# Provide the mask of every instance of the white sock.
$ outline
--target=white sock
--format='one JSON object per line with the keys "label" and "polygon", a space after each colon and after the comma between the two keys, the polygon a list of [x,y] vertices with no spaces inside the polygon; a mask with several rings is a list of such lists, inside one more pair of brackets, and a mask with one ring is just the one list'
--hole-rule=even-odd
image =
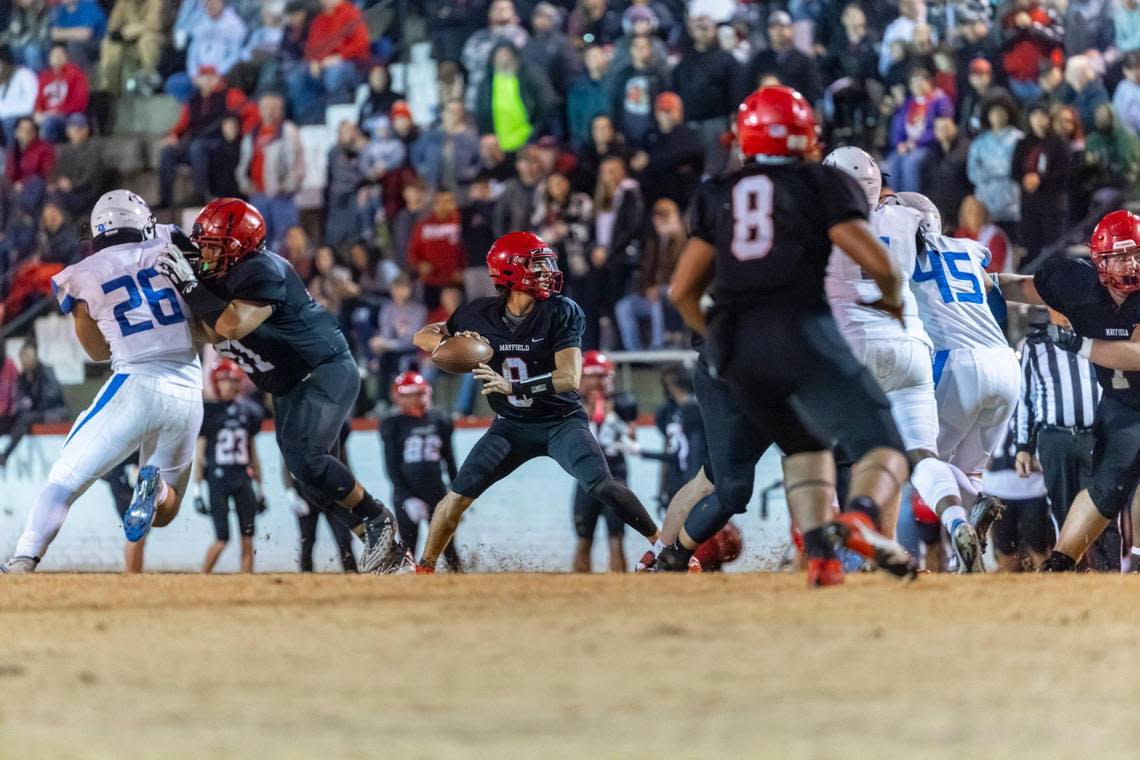
{"label": "white sock", "polygon": [[969,476],[961,470],[956,465],[948,464],[957,482],[960,491],[963,504],[972,506],[977,499],[981,491],[981,483],[980,478]]}
{"label": "white sock", "polygon": [[949,497],[960,498],[960,490],[951,466],[935,458],[929,457],[919,461],[912,471],[911,480],[912,485],[922,499],[931,510],[936,511],[940,502]]}
{"label": "white sock", "polygon": [[964,507],[957,505],[946,508],[940,516],[940,520],[942,524],[947,530],[951,530],[954,523],[959,520],[967,521],[968,517]]}
{"label": "white sock", "polygon": [[164,480],[160,479],[160,486],[157,492],[155,504],[160,505],[166,500],[169,490],[168,486]]}
{"label": "white sock", "polygon": [[655,557],[660,555],[661,551],[665,548],[665,545],[659,538],[650,549]]}
{"label": "white sock", "polygon": [[40,492],[28,517],[25,528],[16,545],[15,556],[42,557],[64,523],[70,506],[71,492],[61,486],[50,484]]}

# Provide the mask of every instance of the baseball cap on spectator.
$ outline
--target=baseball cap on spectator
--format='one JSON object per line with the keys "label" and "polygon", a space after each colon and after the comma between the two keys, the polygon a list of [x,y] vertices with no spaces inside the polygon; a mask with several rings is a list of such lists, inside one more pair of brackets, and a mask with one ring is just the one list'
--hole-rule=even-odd
{"label": "baseball cap on spectator", "polygon": [[989,61],[983,58],[975,58],[969,62],[969,74],[992,74],[992,66]]}
{"label": "baseball cap on spectator", "polygon": [[659,94],[656,98],[654,109],[658,110],[670,112],[674,114],[680,119],[683,115],[683,103],[678,93],[666,91]]}
{"label": "baseball cap on spectator", "polygon": [[792,26],[792,18],[786,11],[778,10],[769,14],[767,24],[769,27],[776,26]]}
{"label": "baseball cap on spectator", "polygon": [[88,127],[89,125],[87,117],[82,113],[73,113],[66,120],[66,126],[71,127]]}
{"label": "baseball cap on spectator", "polygon": [[394,119],[401,116],[412,120],[412,113],[409,106],[405,100],[397,100],[391,106],[389,115],[391,119]]}

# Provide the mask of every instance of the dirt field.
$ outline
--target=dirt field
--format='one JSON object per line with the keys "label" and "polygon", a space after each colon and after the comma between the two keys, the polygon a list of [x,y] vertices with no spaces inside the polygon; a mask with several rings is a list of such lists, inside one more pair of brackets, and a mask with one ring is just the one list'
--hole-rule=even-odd
{"label": "dirt field", "polygon": [[855,577],[844,588],[808,592],[797,575],[752,575],[691,577],[508,575],[414,577],[280,576],[238,577],[46,575],[0,579],[0,758],[220,758],[418,758],[798,757],[887,758],[1136,757],[1140,734],[1136,655],[1140,650],[1140,577],[925,577],[906,587],[880,577]]}

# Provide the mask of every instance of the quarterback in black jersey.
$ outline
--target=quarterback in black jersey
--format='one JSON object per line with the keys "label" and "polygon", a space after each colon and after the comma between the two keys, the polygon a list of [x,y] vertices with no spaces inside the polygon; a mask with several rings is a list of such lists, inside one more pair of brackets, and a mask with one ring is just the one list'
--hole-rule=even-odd
{"label": "quarterback in black jersey", "polygon": [[[824,296],[824,276],[833,243],[850,255],[879,286],[884,298],[872,305],[901,319],[901,280],[886,252],[867,226],[868,205],[861,190],[846,174],[803,158],[817,154],[815,118],[807,101],[790,87],[770,86],[754,91],[738,108],[737,133],[745,163],[739,170],[703,183],[692,200],[692,233],[674,275],[669,295],[689,326],[708,340],[706,352],[712,369],[726,380],[750,424],[784,451],[784,478],[789,508],[805,539],[810,585],[832,585],[843,581],[834,545],[839,538],[855,544],[880,542],[879,563],[899,575],[913,576],[915,565],[899,546],[876,532],[879,505],[893,502],[910,472],[886,397],[868,371],[854,358],[835,325]],[[846,505],[850,518],[840,523],[830,520],[836,480],[832,446],[837,438],[858,456]],[[716,307],[707,321],[699,302],[712,283]]]}
{"label": "quarterback in black jersey", "polygon": [[585,320],[581,307],[560,294],[562,281],[554,252],[535,234],[515,231],[496,240],[486,257],[490,276],[500,294],[475,300],[458,309],[446,322],[427,325],[415,335],[415,346],[429,353],[452,335],[467,335],[487,342],[493,350],[492,360],[473,371],[497,418],[471,451],[433,517],[418,572],[431,572],[467,507],[490,486],[533,457],[551,456],[592,494],[653,543],[657,538],[657,525],[634,494],[612,476],[602,452],[588,426],[578,390],[582,369],[581,343]]}
{"label": "quarterback in black jersey", "polygon": [[366,549],[360,565],[364,572],[388,572],[397,569],[405,553],[396,540],[395,517],[367,492],[346,466],[333,453],[341,427],[357,399],[361,377],[336,320],[312,298],[288,261],[265,249],[265,220],[255,208],[238,198],[218,198],[207,205],[197,217],[190,237],[200,252],[194,262],[173,245],[159,256],[156,266],[178,288],[220,353],[236,361],[259,389],[272,395],[277,440],[287,467],[305,498],[325,504],[365,541]]}
{"label": "quarterback in black jersey", "polygon": [[[454,481],[458,470],[452,443],[452,424],[445,415],[431,408],[431,387],[419,372],[409,371],[397,376],[393,383],[391,395],[397,411],[383,420],[379,426],[387,474],[393,486],[393,503],[402,543],[413,550],[417,546],[420,523],[429,520],[437,505],[447,493],[442,470],[446,468],[449,480]],[[442,553],[450,571],[459,572],[463,568],[453,538]]]}
{"label": "quarterback in black jersey", "polygon": [[207,550],[202,569],[203,573],[211,573],[230,536],[229,513],[231,500],[237,517],[241,542],[240,570],[244,573],[253,573],[253,539],[256,515],[265,508],[260,496],[260,468],[255,439],[264,417],[264,410],[255,403],[239,397],[244,374],[234,361],[223,358],[216,361],[210,369],[209,381],[218,400],[204,403],[203,423],[199,433],[196,456],[199,485],[195,506],[198,512],[212,517],[216,539]]}
{"label": "quarterback in black jersey", "polygon": [[1071,571],[1110,522],[1115,521],[1140,483],[1140,264],[1140,217],[1121,209],[1105,216],[1094,229],[1090,243],[1091,260],[1079,260],[1060,255],[1044,264],[1033,276],[1000,274],[997,281],[1007,301],[1049,306],[1069,318],[1073,332],[1054,327],[1053,342],[1060,348],[1077,353],[1092,362],[1103,395],[1093,420],[1092,485],[1077,495],[1067,515],[1052,553],[1041,566],[1042,571]]}

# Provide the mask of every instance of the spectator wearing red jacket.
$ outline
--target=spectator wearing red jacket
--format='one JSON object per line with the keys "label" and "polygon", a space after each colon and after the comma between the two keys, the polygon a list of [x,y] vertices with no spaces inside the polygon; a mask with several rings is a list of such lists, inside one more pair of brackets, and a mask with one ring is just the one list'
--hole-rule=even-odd
{"label": "spectator wearing red jacket", "polygon": [[296,121],[301,124],[315,124],[323,122],[325,107],[331,104],[352,102],[355,87],[361,82],[361,72],[369,57],[369,36],[367,23],[360,9],[346,0],[320,0],[321,12],[312,20],[304,48],[304,57],[286,76],[289,103]]}
{"label": "spectator wearing red jacket", "polygon": [[89,94],[88,76],[83,69],[71,61],[65,45],[54,45],[49,54],[49,67],[39,74],[39,88],[35,106],[35,118],[45,139],[53,143],[64,142],[67,115],[82,114],[87,110]]}
{"label": "spectator wearing red jacket", "polygon": [[38,217],[44,201],[47,180],[51,177],[55,162],[55,152],[52,145],[40,137],[38,127],[32,117],[23,117],[17,123],[15,129],[15,140],[7,151],[5,170],[6,177],[13,191],[18,194],[22,208],[27,214]]}
{"label": "spectator wearing red jacket", "polygon": [[461,286],[465,256],[461,241],[461,218],[453,193],[441,190],[433,197],[430,213],[415,224],[408,247],[408,261],[410,266],[416,270],[424,287],[424,301],[429,310],[439,306],[441,292],[446,286]]}
{"label": "spectator wearing red jacket", "polygon": [[1063,59],[1062,35],[1063,30],[1055,15],[1035,0],[1016,0],[1014,7],[1006,13],[1002,20],[1002,65],[1007,75],[1010,91],[1024,106],[1032,103],[1042,93],[1038,81],[1041,64],[1048,59],[1060,64]]}
{"label": "spectator wearing red jacket", "polygon": [[238,114],[242,120],[243,132],[248,132],[258,118],[256,106],[249,103],[243,92],[227,85],[213,66],[208,65],[201,68],[195,82],[197,90],[183,106],[178,120],[165,139],[159,160],[160,208],[170,208],[173,203],[173,191],[176,169],[179,164],[189,164],[193,173],[195,189],[201,199],[208,195],[210,184],[210,155],[222,142],[222,122],[228,114]]}

